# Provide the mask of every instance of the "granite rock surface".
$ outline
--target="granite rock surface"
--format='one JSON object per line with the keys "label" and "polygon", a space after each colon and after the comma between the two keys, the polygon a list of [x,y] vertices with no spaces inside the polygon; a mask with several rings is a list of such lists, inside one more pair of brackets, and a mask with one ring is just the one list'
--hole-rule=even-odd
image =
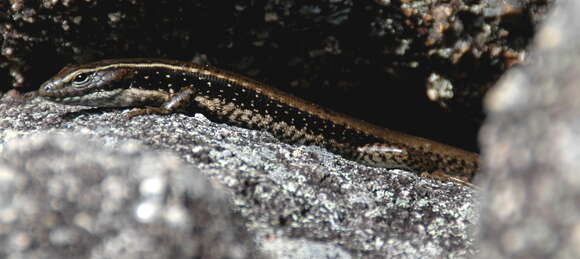
{"label": "granite rock surface", "polygon": [[[379,258],[472,257],[477,251],[474,241],[477,218],[477,192],[463,186],[421,178],[410,172],[367,167],[344,159],[318,147],[289,145],[280,142],[269,134],[213,123],[200,114],[191,117],[178,114],[167,116],[148,115],[127,119],[125,111],[63,106],[36,99],[16,103],[5,98],[0,103],[0,167],[7,177],[6,185],[15,187],[4,189],[3,197],[26,197],[21,199],[4,199],[2,210],[10,210],[17,219],[6,222],[4,228],[21,230],[0,232],[0,251],[10,251],[9,258],[26,258],[20,255],[41,254],[64,255],[61,245],[76,247],[69,258],[84,258],[118,242],[141,242],[147,249],[126,252],[144,254],[148,259],[169,254],[188,255],[217,250],[215,258],[250,258],[259,253],[274,258]],[[13,248],[19,234],[45,245],[36,247],[33,242]],[[17,220],[24,211],[16,210],[20,205],[36,212],[25,223]],[[63,245],[48,234],[60,229],[69,230]],[[94,227],[100,214],[106,214],[107,229]],[[206,244],[203,233],[213,233],[215,242]],[[89,225],[78,223],[83,214],[92,219]],[[151,195],[152,202],[150,210],[140,211]],[[188,226],[175,228],[171,222],[175,219]],[[56,215],[53,223],[44,222],[45,215]],[[19,189],[13,182],[30,183]],[[28,227],[41,229],[33,232],[23,231]],[[171,213],[174,205],[178,214]],[[223,192],[228,198],[226,207]],[[143,217],[152,221],[143,222]]]}

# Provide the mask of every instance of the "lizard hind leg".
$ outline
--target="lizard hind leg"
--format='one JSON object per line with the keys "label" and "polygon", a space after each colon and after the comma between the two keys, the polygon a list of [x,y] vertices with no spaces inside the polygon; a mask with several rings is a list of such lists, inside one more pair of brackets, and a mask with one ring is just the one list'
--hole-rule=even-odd
{"label": "lizard hind leg", "polygon": [[411,169],[406,162],[409,158],[409,154],[406,148],[400,147],[400,146],[382,143],[371,143],[356,148],[357,156],[356,160],[364,164],[376,167],[391,168],[407,169]]}
{"label": "lizard hind leg", "polygon": [[[477,187],[469,182],[469,180],[463,177],[457,177],[450,175],[441,169],[437,169],[436,165],[427,163],[427,161],[416,161],[420,155],[418,154],[414,154],[407,148],[395,145],[382,143],[371,143],[356,148],[357,154],[356,160],[367,165],[376,167],[404,169],[406,170],[415,171],[420,177],[438,180],[444,182],[452,182],[477,189]],[[424,165],[429,164],[429,166]]]}
{"label": "lizard hind leg", "polygon": [[424,178],[428,178],[433,179],[444,182],[452,182],[469,187],[470,187],[476,190],[481,190],[479,187],[469,182],[469,180],[464,177],[460,177],[452,176],[446,173],[442,170],[436,170],[432,172],[422,172],[420,176]]}

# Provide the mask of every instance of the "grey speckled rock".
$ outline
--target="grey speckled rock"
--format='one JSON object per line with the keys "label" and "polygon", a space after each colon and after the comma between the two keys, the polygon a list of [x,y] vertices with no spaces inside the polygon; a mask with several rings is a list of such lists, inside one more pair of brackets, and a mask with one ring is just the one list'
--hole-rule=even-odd
{"label": "grey speckled rock", "polygon": [[[254,235],[245,239],[256,240],[263,252],[275,258],[324,258],[328,256],[342,258],[426,258],[450,256],[468,258],[478,251],[473,244],[475,225],[478,221],[475,191],[462,186],[420,178],[408,172],[367,167],[341,158],[318,147],[289,145],[281,143],[269,134],[213,123],[200,114],[193,117],[178,114],[167,116],[142,116],[128,120],[122,110],[99,110],[53,104],[36,99],[19,104],[12,102],[5,98],[0,104],[0,143],[14,137],[27,138],[39,133],[52,135],[58,132],[72,132],[85,135],[101,145],[119,150],[128,141],[138,144],[144,152],[149,149],[174,153],[187,163],[199,168],[200,172],[211,179],[211,183],[231,194],[231,211],[216,210],[218,214],[242,215],[245,228]],[[63,159],[74,165],[79,160],[70,159],[73,154],[99,161],[102,152],[92,146],[71,145]],[[151,172],[167,170],[156,164],[163,162],[163,157],[155,158],[148,154],[148,159],[132,162],[137,174],[149,167]],[[182,181],[167,183],[167,189],[176,184],[185,189],[196,177],[192,176]],[[104,164],[108,168],[130,158],[119,158],[117,162]],[[61,159],[56,152],[47,163]],[[216,216],[217,223],[202,224],[230,224]],[[34,161],[30,156],[11,159]],[[128,222],[121,217],[118,226]],[[247,253],[252,252],[251,247],[243,246]],[[140,235],[125,236],[129,240]],[[85,197],[74,195],[71,200]],[[169,248],[178,244],[168,243]],[[4,145],[4,153],[9,149]]]}
{"label": "grey speckled rock", "polygon": [[580,148],[580,62],[580,15],[580,1],[560,1],[548,20],[536,37],[532,52],[530,65],[510,72],[488,98],[487,107],[490,112],[489,120],[482,132],[482,136],[489,187],[484,190],[488,193],[482,216],[482,233],[483,242],[481,258],[580,258]]}
{"label": "grey speckled rock", "polygon": [[3,145],[0,160],[0,258],[22,259],[47,258],[253,258],[257,255],[250,235],[243,229],[239,216],[232,213],[224,193],[211,187],[205,177],[192,167],[186,166],[176,156],[154,152],[144,152],[135,143],[119,144],[116,151],[112,151],[82,137],[64,133],[54,134],[39,134],[11,140]]}

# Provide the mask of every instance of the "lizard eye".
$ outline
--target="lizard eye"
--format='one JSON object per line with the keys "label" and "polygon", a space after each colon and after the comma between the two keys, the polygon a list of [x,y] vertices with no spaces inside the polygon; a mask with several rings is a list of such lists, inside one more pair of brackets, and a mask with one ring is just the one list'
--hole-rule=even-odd
{"label": "lizard eye", "polygon": [[81,86],[85,85],[88,82],[90,77],[89,76],[87,73],[84,73],[76,75],[72,81],[73,85],[77,86]]}

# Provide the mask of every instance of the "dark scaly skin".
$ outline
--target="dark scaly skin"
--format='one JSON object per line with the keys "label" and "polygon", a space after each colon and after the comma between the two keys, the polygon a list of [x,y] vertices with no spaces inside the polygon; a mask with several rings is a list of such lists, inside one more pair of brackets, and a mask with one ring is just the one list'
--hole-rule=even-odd
{"label": "dark scaly skin", "polygon": [[478,155],[436,142],[385,129],[333,112],[251,79],[212,67],[177,61],[144,59],[126,59],[124,60],[105,60],[93,63],[63,68],[60,72],[41,86],[39,95],[51,101],[64,104],[98,107],[142,107],[131,115],[150,113],[167,114],[177,112],[188,114],[199,112],[216,121],[251,129],[266,130],[282,140],[291,143],[321,146],[344,157],[370,166],[407,169],[443,180],[468,184],[478,169]]}

